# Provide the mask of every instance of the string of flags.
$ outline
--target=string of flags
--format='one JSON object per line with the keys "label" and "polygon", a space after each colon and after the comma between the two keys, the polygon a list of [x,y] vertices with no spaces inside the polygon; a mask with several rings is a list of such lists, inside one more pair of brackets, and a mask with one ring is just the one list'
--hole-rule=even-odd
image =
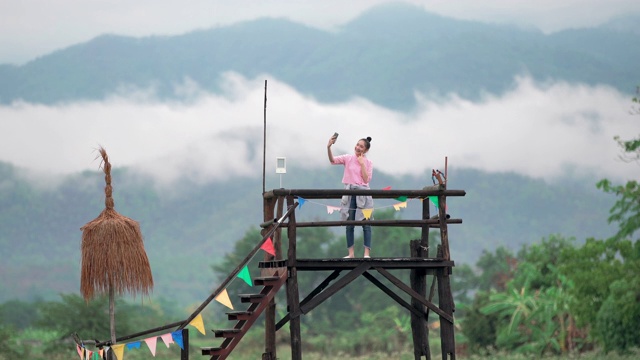
{"label": "string of flags", "polygon": [[[397,211],[407,207],[407,202],[415,199],[410,199],[406,196],[401,196],[394,199],[398,201],[398,203],[390,205],[373,208],[365,209],[361,209],[363,213],[365,219],[370,219],[372,214],[375,209],[381,209],[389,207],[393,207]],[[332,214],[337,211],[339,212],[342,208],[340,207],[328,205],[322,203],[310,201],[298,196],[297,198],[299,205],[299,210],[307,202],[313,203],[319,205],[325,206],[328,214]],[[433,203],[436,209],[438,209],[439,205],[437,196],[428,196],[429,200]],[[391,190],[391,185],[382,189],[383,190]],[[424,199],[419,198],[421,202]]]}
{"label": "string of flags", "polygon": [[[141,349],[142,342],[144,342],[151,353],[154,357],[156,356],[157,340],[159,337],[168,349],[171,344],[177,344],[180,348],[184,350],[184,345],[183,341],[182,330],[172,332],[160,335],[153,336],[140,341],[136,341],[124,344],[115,344],[96,351],[91,351],[83,345],[76,345],[77,352],[81,360],[97,360],[104,359],[106,353],[110,348],[118,360],[124,360],[125,349],[129,351],[136,349]],[[201,334],[205,334],[205,330],[202,316],[199,314],[188,324],[195,327]]]}
{"label": "string of flags", "polygon": [[[110,348],[118,360],[124,360],[125,350],[130,351],[137,351],[141,349],[143,341],[154,357],[156,356],[157,341],[159,337],[168,349],[171,344],[177,344],[180,348],[184,350],[182,330],[178,330],[173,332],[154,336],[138,341],[122,344],[114,344],[109,347],[95,351],[91,351],[83,345],[76,345],[77,352],[81,360],[103,360],[107,352]],[[366,219],[370,218],[374,210],[391,206],[397,211],[407,207],[407,201],[412,200],[403,195],[395,199],[399,202],[392,205],[375,208],[366,209],[362,209],[363,214]],[[233,310],[234,308],[229,296],[226,287],[214,299],[221,304]],[[236,277],[242,280],[250,286],[254,285],[247,265],[245,265],[237,275]],[[299,209],[307,202],[309,202],[325,206],[329,215],[336,211],[340,211],[341,208],[311,201],[298,197]],[[205,336],[204,322],[200,313],[188,324],[194,327]],[[275,250],[272,239],[269,236],[261,246],[260,249],[274,256],[275,256]],[[438,200],[437,196],[428,196],[429,200],[438,208]],[[385,190],[391,190],[390,186],[382,189]]]}
{"label": "string of flags", "polygon": [[[124,360],[125,349],[129,351],[137,349],[141,349],[142,342],[144,342],[151,353],[155,358],[156,352],[157,339],[160,338],[167,348],[172,344],[177,344],[180,348],[184,350],[182,331],[180,330],[173,332],[147,338],[141,341],[136,341],[124,344],[114,344],[110,347],[106,347],[95,351],[91,351],[83,345],[76,345],[77,352],[81,360],[103,360],[107,350],[111,349],[118,360]],[[214,299],[223,305],[233,310],[234,308],[229,296],[226,287]],[[206,334],[202,315],[200,313],[188,324],[195,327],[198,331],[204,335]],[[249,286],[253,286],[253,282],[247,265],[245,265],[237,275],[236,277],[246,282]],[[275,250],[272,239],[270,237],[261,245],[261,249],[270,254],[275,256]]]}

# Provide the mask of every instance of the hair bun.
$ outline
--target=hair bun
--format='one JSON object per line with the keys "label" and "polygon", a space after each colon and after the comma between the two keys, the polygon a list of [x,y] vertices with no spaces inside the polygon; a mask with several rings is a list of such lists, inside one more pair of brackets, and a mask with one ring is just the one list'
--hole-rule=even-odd
{"label": "hair bun", "polygon": [[369,142],[371,142],[372,138],[371,137],[367,137],[366,140]]}

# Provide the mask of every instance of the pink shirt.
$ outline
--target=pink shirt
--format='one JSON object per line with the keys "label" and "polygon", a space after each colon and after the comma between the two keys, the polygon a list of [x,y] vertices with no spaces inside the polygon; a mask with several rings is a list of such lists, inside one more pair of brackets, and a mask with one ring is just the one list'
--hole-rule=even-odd
{"label": "pink shirt", "polygon": [[368,158],[364,157],[365,162],[365,166],[369,179],[365,182],[362,176],[361,167],[356,155],[352,154],[344,154],[346,155],[335,156],[333,164],[335,165],[340,164],[344,164],[344,173],[342,181],[343,184],[347,184],[366,185],[371,181],[373,167],[372,163]]}

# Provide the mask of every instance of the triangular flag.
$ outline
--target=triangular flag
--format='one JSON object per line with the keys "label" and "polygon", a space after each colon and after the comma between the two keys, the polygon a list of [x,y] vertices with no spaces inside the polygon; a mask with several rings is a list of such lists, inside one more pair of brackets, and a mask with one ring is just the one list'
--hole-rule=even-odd
{"label": "triangular flag", "polygon": [[139,349],[141,345],[141,342],[139,341],[135,341],[137,342],[133,342],[126,344],[127,349],[131,350],[132,349]]}
{"label": "triangular flag", "polygon": [[93,352],[89,350],[86,350],[86,359],[91,359],[93,356],[92,357],[93,353]]}
{"label": "triangular flag", "polygon": [[388,186],[382,189],[383,190],[391,190],[391,186]]}
{"label": "triangular flag", "polygon": [[152,337],[145,339],[144,340],[153,356],[155,357],[157,341],[157,336],[153,336],[155,337]]}
{"label": "triangular flag", "polygon": [[245,265],[242,269],[237,276],[239,278],[245,281],[249,286],[253,286],[252,280],[250,275],[249,270],[247,265]]}
{"label": "triangular flag", "polygon": [[101,359],[102,357],[103,359],[104,355],[105,350],[103,349],[100,349],[98,352]]}
{"label": "triangular flag", "polygon": [[229,297],[226,289],[224,289],[219,295],[215,297],[215,300],[228,307],[233,310],[234,309]]}
{"label": "triangular flag", "polygon": [[174,332],[171,334],[176,344],[177,343],[179,345],[182,350],[184,350],[183,339],[182,330],[179,330]]}
{"label": "triangular flag", "polygon": [[84,354],[84,348],[82,347],[79,346],[81,345],[76,345],[77,351],[78,354],[81,359],[83,360],[85,359]]}
{"label": "triangular flag", "polygon": [[407,196],[401,196],[395,199],[399,201],[401,202],[405,202],[407,200]]}
{"label": "triangular flag", "polygon": [[332,206],[327,206],[327,212],[328,214],[332,214],[334,211],[338,211],[342,208],[338,207]]}
{"label": "triangular flag", "polygon": [[112,345],[111,348],[113,352],[118,360],[124,360],[124,344],[119,344],[117,345]]}
{"label": "triangular flag", "polygon": [[401,207],[402,208],[406,208],[407,207],[407,203],[405,202],[401,202],[403,203],[399,203],[394,205],[393,206],[396,211],[399,211]]}
{"label": "triangular flag", "polygon": [[439,204],[438,197],[436,196],[429,196],[429,198],[436,208],[438,208]]}
{"label": "triangular flag", "polygon": [[100,360],[102,357],[100,353],[101,352],[94,352],[92,358],[92,360]]}
{"label": "triangular flag", "polygon": [[195,327],[198,331],[204,335],[206,335],[206,332],[205,332],[203,320],[201,314],[198,314],[189,324]]}
{"label": "triangular flag", "polygon": [[373,211],[373,209],[362,209],[362,213],[363,213],[365,219],[370,219]]}
{"label": "triangular flag", "polygon": [[275,256],[275,249],[272,241],[270,237],[269,237],[261,247],[261,249],[274,256]]}
{"label": "triangular flag", "polygon": [[298,197],[299,207],[297,208],[301,209],[303,205],[306,201],[307,200],[301,197]]}
{"label": "triangular flag", "polygon": [[173,343],[174,343],[173,339],[170,332],[166,334],[160,335],[161,338],[165,344],[168,349],[169,347],[169,345]]}

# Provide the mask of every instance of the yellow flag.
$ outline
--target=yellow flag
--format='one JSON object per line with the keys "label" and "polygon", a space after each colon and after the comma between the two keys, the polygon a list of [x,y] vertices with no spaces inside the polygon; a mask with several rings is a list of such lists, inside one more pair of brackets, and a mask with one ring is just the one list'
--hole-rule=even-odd
{"label": "yellow flag", "polygon": [[201,314],[198,314],[189,324],[193,326],[197,329],[204,335],[206,335],[206,333],[204,327],[203,320]]}
{"label": "yellow flag", "polygon": [[233,310],[234,309],[229,297],[226,289],[224,289],[219,295],[215,297],[215,300],[228,307]]}
{"label": "yellow flag", "polygon": [[394,205],[393,206],[396,211],[399,211],[401,207],[402,208],[406,208],[407,206],[407,202],[401,202],[403,203],[398,203]]}
{"label": "yellow flag", "polygon": [[363,214],[365,218],[366,219],[370,219],[373,211],[373,209],[362,209]]}
{"label": "yellow flag", "polygon": [[119,344],[117,345],[112,345],[111,348],[118,360],[123,360],[124,358],[124,344]]}

